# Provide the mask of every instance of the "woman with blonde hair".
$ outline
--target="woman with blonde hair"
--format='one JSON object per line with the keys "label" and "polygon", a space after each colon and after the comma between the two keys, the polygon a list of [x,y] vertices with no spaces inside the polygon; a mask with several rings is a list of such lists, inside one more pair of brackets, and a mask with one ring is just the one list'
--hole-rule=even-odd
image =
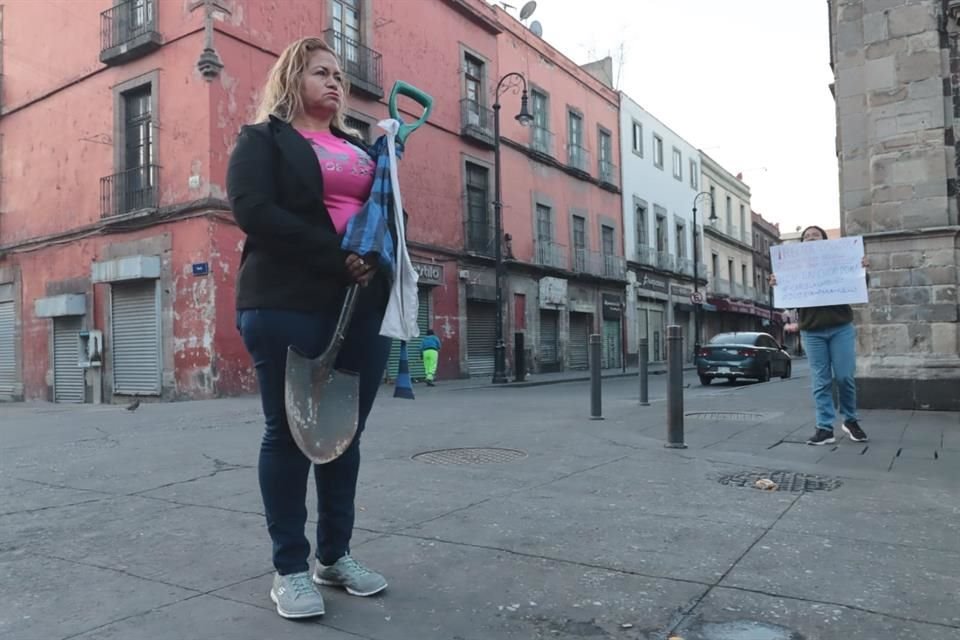
{"label": "woman with blonde hair", "polygon": [[[361,256],[341,250],[341,239],[348,223],[368,199],[374,179],[374,164],[364,143],[344,125],[348,87],[333,50],[322,40],[310,37],[289,44],[269,72],[256,123],[242,128],[229,162],[227,185],[234,218],[246,235],[236,287],[239,330],[255,364],[266,425],[259,454],[259,480],[276,571],[270,595],[282,617],[301,618],[324,614],[324,602],[317,585],[340,586],[352,595],[369,596],[386,589],[386,579],[353,559],[348,548],[354,524],[354,502],[360,458],[360,437],[382,379],[391,341],[378,335],[390,289],[390,278],[377,267],[377,255]],[[347,287],[358,282],[363,286],[337,366],[358,373],[360,419],[356,438],[340,458],[314,467],[318,504],[315,571],[309,572],[310,543],[305,535],[307,482],[311,464],[295,444],[287,422],[284,405],[284,377],[287,348],[293,346],[306,355],[317,356],[331,339]]]}

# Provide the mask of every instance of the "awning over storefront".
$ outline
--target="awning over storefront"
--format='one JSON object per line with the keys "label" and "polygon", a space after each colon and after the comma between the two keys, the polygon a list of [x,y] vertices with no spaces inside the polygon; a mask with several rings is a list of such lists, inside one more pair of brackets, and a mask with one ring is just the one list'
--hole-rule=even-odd
{"label": "awning over storefront", "polygon": [[703,305],[704,309],[755,316],[764,319],[783,324],[786,323],[786,315],[782,312],[759,306],[749,301],[718,297],[708,297],[707,303]]}

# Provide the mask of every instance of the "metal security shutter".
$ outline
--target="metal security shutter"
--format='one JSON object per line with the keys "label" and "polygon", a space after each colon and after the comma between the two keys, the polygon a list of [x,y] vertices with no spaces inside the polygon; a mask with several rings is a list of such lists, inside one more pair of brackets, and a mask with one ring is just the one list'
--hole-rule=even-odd
{"label": "metal security shutter", "polygon": [[496,343],[496,316],[495,305],[487,303],[473,302],[468,302],[467,309],[467,322],[468,370],[470,377],[492,376],[495,368],[494,348]]}
{"label": "metal security shutter", "polygon": [[[421,336],[408,342],[408,363],[412,380],[422,380],[426,377],[420,351],[421,339],[430,328],[432,315],[430,306],[431,298],[429,288],[422,287],[418,288],[418,317],[417,321]],[[400,351],[400,341],[393,339],[387,369],[387,375],[389,379],[395,380],[398,374]]]}
{"label": "metal security shutter", "polygon": [[14,326],[14,306],[12,301],[0,302],[0,394],[13,394],[16,382],[16,372]]}
{"label": "metal security shutter", "polygon": [[84,370],[78,366],[79,358],[79,339],[78,335],[81,329],[81,316],[66,316],[53,319],[54,342],[53,347],[54,401],[60,403],[83,403],[85,398],[85,387]]}
{"label": "metal security shutter", "polygon": [[161,390],[160,330],[156,281],[151,280],[132,283],[114,284],[112,288],[112,335],[113,393],[121,395],[159,395]]}
{"label": "metal security shutter", "polygon": [[603,327],[602,368],[617,368],[621,366],[621,333],[620,322],[617,320],[604,320]]}
{"label": "metal security shutter", "polygon": [[578,313],[570,313],[569,363],[569,368],[573,370],[585,370],[589,368],[589,363],[588,342],[592,317],[590,314]]}
{"label": "metal security shutter", "polygon": [[552,310],[541,310],[540,314],[539,359],[540,365],[552,365],[557,363],[559,354],[558,344],[559,340],[559,312]]}

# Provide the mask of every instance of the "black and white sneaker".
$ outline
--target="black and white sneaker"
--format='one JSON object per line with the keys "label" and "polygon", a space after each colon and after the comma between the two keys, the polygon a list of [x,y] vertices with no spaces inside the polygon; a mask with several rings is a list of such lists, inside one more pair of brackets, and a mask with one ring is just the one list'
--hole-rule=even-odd
{"label": "black and white sneaker", "polygon": [[807,442],[808,445],[818,446],[830,444],[834,444],[836,441],[833,431],[828,429],[818,428],[815,433]]}
{"label": "black and white sneaker", "polygon": [[855,442],[865,442],[869,439],[866,434],[859,425],[858,421],[853,420],[843,422],[842,428],[850,439]]}

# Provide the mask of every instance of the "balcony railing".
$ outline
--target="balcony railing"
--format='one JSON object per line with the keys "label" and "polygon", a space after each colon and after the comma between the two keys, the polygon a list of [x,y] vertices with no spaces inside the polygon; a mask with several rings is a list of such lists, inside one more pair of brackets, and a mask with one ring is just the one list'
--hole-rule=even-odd
{"label": "balcony railing", "polygon": [[676,272],[684,275],[692,277],[693,273],[693,269],[694,261],[689,259],[683,258],[677,258],[677,268]]}
{"label": "balcony railing", "polygon": [[612,186],[619,186],[618,166],[608,161],[600,160],[598,163],[598,175],[601,183]]}
{"label": "balcony railing", "polygon": [[378,52],[361,44],[345,36],[341,33],[333,29],[329,29],[323,33],[327,43],[333,47],[339,59],[341,67],[348,76],[352,87],[370,96],[378,98],[383,97],[382,68],[382,55]]}
{"label": "balcony railing", "polygon": [[657,253],[657,266],[660,270],[673,272],[675,268],[675,257],[665,251],[661,251]]}
{"label": "balcony railing", "polygon": [[626,260],[621,256],[606,254],[601,254],[598,256],[601,260],[602,268],[602,273],[598,274],[608,278],[620,280],[625,280],[626,276]]}
{"label": "balcony railing", "polygon": [[494,244],[494,229],[491,221],[477,220],[467,220],[465,231],[466,237],[466,250],[471,253],[488,257],[494,257],[496,248]]}
{"label": "balcony railing", "polygon": [[105,218],[142,210],[156,209],[159,205],[159,167],[155,165],[147,165],[102,178],[100,182],[101,192],[101,217]]}
{"label": "balcony railing", "polygon": [[531,128],[531,149],[537,152],[547,155],[553,155],[554,138],[554,134],[544,127],[534,124]]}
{"label": "balcony railing", "polygon": [[584,173],[588,173],[589,161],[589,151],[583,146],[575,144],[568,144],[568,155],[567,160],[570,167]]}
{"label": "balcony railing", "polygon": [[711,283],[710,289],[715,293],[725,295],[731,295],[731,283],[727,280],[718,278],[714,278]]}
{"label": "balcony railing", "polygon": [[652,247],[646,246],[639,246],[637,249],[637,258],[639,263],[648,266],[657,266],[657,252]]}
{"label": "balcony railing", "polygon": [[550,241],[538,241],[536,244],[536,253],[535,257],[536,263],[543,266],[561,269],[567,269],[569,261],[566,247]]}
{"label": "balcony railing", "polygon": [[571,264],[571,268],[574,272],[587,274],[619,280],[624,280],[626,276],[626,261],[624,257],[604,254],[583,249],[574,249]]}
{"label": "balcony railing", "polygon": [[461,104],[461,135],[491,147],[494,143],[494,115],[492,110],[485,107],[473,99],[462,99]]}
{"label": "balcony railing", "polygon": [[101,13],[101,46],[100,61],[106,64],[119,64],[147,54],[159,48],[163,40],[157,30],[156,0],[125,0]]}

